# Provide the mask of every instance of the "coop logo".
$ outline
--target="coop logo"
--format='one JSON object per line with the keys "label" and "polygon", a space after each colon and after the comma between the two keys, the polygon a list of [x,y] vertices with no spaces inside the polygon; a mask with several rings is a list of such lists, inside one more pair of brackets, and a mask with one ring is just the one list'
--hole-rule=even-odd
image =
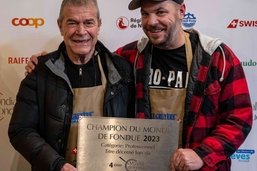
{"label": "coop logo", "polygon": [[7,60],[8,64],[27,64],[30,58],[28,57],[8,57]]}
{"label": "coop logo", "polygon": [[241,61],[241,65],[244,67],[256,67],[257,65],[257,61],[255,61],[251,59],[247,61]]}
{"label": "coop logo", "polygon": [[182,24],[184,27],[190,28],[194,26],[196,22],[196,16],[195,18],[194,14],[188,13],[186,14],[185,15],[183,19]]}
{"label": "coop logo", "polygon": [[255,152],[255,150],[251,149],[240,149],[236,151],[231,157],[232,160],[237,160],[241,162],[249,162],[251,158],[251,157]]}
{"label": "coop logo", "polygon": [[10,116],[11,115],[13,111],[14,101],[11,97],[7,97],[3,94],[5,93],[0,92],[0,121],[5,120],[3,119],[7,116]]}
{"label": "coop logo", "polygon": [[239,27],[243,28],[244,27],[257,27],[257,20],[245,20],[233,19],[229,24],[227,27],[227,28],[232,29],[238,28]]}
{"label": "coop logo", "polygon": [[119,29],[123,30],[128,28],[129,26],[129,20],[125,17],[121,16],[123,17],[119,17],[116,21],[116,24]]}
{"label": "coop logo", "polygon": [[28,26],[32,27],[37,28],[44,25],[45,21],[43,18],[13,18],[11,22],[13,26]]}

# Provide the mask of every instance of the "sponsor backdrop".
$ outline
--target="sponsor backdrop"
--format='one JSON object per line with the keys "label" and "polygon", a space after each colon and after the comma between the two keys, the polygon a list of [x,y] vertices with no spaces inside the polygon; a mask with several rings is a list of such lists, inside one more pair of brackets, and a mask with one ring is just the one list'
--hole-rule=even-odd
{"label": "sponsor backdrop", "polygon": [[[0,162],[1,170],[9,171],[23,171],[30,170],[28,163],[13,149],[8,140],[7,131],[9,122],[15,101],[15,98],[20,82],[24,77],[24,67],[28,61],[31,55],[43,50],[49,52],[57,48],[62,38],[57,27],[56,21],[59,11],[61,0],[24,0],[20,1],[10,0],[1,0],[0,15],[0,84]],[[257,4],[257,0],[228,0],[224,1],[218,0],[185,0],[187,7],[187,11],[183,23],[183,28],[195,28],[211,36],[220,38],[232,48],[241,61],[245,71],[249,85],[253,107],[253,114],[254,122],[252,131],[245,142],[236,153],[231,156],[232,160],[232,171],[238,171],[245,170],[252,171],[256,171],[257,163],[256,153],[257,147],[256,139],[254,135],[257,133],[256,121],[257,117],[257,89],[254,88],[257,84],[256,74],[257,70],[257,13],[255,12]],[[101,33],[99,39],[108,47],[113,51],[120,46],[137,39],[143,35],[141,28],[140,14],[139,10],[131,11],[127,11],[127,5],[130,0],[98,0],[102,18],[102,22]]]}

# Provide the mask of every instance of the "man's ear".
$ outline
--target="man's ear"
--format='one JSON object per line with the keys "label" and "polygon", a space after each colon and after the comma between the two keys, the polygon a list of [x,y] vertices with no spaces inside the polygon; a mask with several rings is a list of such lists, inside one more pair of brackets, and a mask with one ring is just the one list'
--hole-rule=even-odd
{"label": "man's ear", "polygon": [[101,34],[100,33],[100,28],[102,24],[102,22],[101,17],[98,21],[98,30],[97,35]]}
{"label": "man's ear", "polygon": [[101,27],[102,23],[102,19],[100,17],[99,22],[99,27]]}
{"label": "man's ear", "polygon": [[183,19],[185,15],[186,9],[186,7],[184,3],[183,2],[180,6],[180,11],[179,9],[181,19]]}
{"label": "man's ear", "polygon": [[59,28],[59,30],[61,34],[61,36],[63,36],[62,25],[61,26],[61,22],[58,18],[57,23],[57,24]]}

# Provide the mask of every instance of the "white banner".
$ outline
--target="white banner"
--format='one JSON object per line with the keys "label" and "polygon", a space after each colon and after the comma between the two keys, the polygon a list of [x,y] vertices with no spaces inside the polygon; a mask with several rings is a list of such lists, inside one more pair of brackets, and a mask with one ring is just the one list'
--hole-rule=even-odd
{"label": "white banner", "polygon": [[[0,10],[0,19],[1,23],[0,32],[1,36],[0,43],[0,127],[0,138],[1,136],[0,147],[1,151],[0,158],[0,162],[1,170],[20,171],[30,170],[30,166],[13,148],[10,144],[7,134],[8,125],[12,113],[12,109],[15,102],[15,98],[20,81],[24,78],[24,67],[28,61],[31,55],[43,50],[49,52],[55,50],[62,39],[59,32],[56,21],[59,11],[61,0],[25,0],[21,1],[7,0],[2,0]],[[228,0],[224,1],[218,0],[201,0],[193,1],[185,0],[187,11],[183,24],[184,28],[195,28],[210,36],[221,38],[231,48],[241,61],[248,81],[254,112],[254,122],[252,130],[246,141],[232,157],[232,170],[237,171],[246,170],[251,171],[255,171],[257,161],[256,154],[257,144],[254,136],[257,132],[256,121],[257,117],[256,113],[257,107],[257,89],[253,87],[257,85],[256,75],[257,65],[257,13],[255,12],[257,5],[257,0]],[[100,10],[102,19],[102,25],[99,39],[112,51],[127,43],[139,39],[143,34],[141,27],[140,15],[139,10],[130,11],[126,8],[130,0],[98,0]]]}

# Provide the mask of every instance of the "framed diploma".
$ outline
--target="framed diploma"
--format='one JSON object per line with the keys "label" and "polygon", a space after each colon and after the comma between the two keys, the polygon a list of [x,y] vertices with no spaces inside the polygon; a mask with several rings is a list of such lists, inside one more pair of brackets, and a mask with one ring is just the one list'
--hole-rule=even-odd
{"label": "framed diploma", "polygon": [[177,149],[178,145],[178,140],[179,124],[174,120],[137,119],[119,118],[97,117],[81,117],[78,123],[78,140],[77,167],[79,171],[157,171],[155,170],[165,171],[169,171],[169,164],[171,153]]}

